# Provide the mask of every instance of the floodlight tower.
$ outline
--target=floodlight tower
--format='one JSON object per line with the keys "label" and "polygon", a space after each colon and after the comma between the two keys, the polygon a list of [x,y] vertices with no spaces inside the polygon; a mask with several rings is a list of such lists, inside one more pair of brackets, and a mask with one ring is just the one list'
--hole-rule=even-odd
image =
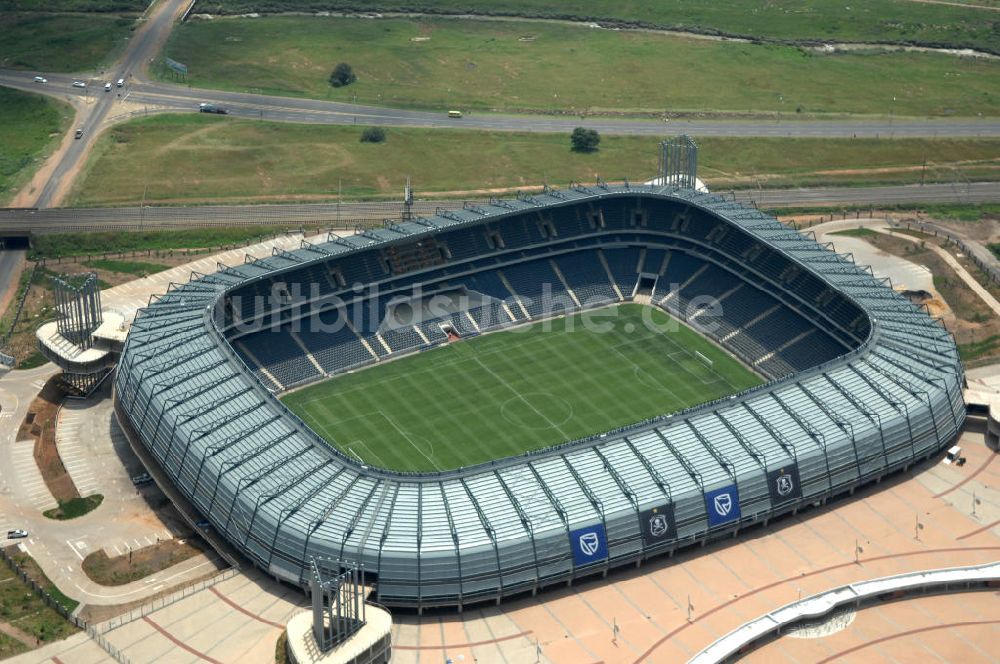
{"label": "floodlight tower", "polygon": [[660,142],[659,163],[659,175],[663,186],[672,186],[677,188],[696,189],[697,185],[697,157],[698,147],[694,140],[688,135],[681,135]]}

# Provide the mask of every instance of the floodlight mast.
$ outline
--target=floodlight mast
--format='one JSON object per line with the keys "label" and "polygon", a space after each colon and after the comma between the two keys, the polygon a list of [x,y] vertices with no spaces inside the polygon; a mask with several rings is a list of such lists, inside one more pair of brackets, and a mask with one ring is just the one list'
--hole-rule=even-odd
{"label": "floodlight mast", "polygon": [[310,584],[313,620],[313,633],[320,650],[325,652],[345,641],[362,628],[366,623],[366,612],[364,596],[363,569],[353,562],[322,558],[310,557]]}
{"label": "floodlight mast", "polygon": [[412,209],[413,203],[413,195],[411,185],[411,180],[410,176],[407,176],[404,188],[404,195],[403,206],[402,221],[412,221],[413,217]]}
{"label": "floodlight mast", "polygon": [[688,135],[680,135],[660,142],[659,165],[659,174],[661,186],[683,189],[697,189],[697,155],[698,147],[694,140]]}

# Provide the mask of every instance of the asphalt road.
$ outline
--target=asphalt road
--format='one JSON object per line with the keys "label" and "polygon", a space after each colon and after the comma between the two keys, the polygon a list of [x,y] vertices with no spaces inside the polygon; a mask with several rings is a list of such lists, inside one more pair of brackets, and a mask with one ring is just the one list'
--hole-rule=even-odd
{"label": "asphalt road", "polygon": [[[185,0],[165,0],[155,8],[153,13],[141,28],[137,30],[122,56],[114,66],[100,76],[64,75],[52,75],[42,72],[5,72],[0,75],[0,85],[35,91],[78,102],[79,111],[76,125],[69,130],[83,129],[83,136],[75,141],[62,157],[36,200],[37,207],[48,207],[68,174],[74,171],[81,164],[95,141],[101,127],[118,97],[119,90],[113,87],[111,92],[106,92],[103,87],[106,82],[114,82],[119,78],[131,79],[133,72],[138,71],[143,63],[152,59],[172,28],[173,22],[185,5]],[[33,77],[40,73],[49,80],[44,84],[34,82]],[[75,80],[83,80],[88,86],[82,89],[71,87]]]}
{"label": "asphalt road", "polygon": [[[372,125],[433,128],[458,128],[499,131],[567,133],[577,126],[585,126],[610,135],[645,135],[662,136],[685,133],[697,136],[735,137],[776,137],[780,136],[830,138],[859,137],[979,137],[1000,135],[1000,121],[993,119],[937,119],[783,120],[775,118],[738,120],[690,119],[665,121],[603,118],[599,117],[508,115],[471,113],[461,118],[449,118],[445,111],[416,111],[301,98],[279,97],[248,93],[206,90],[158,82],[150,83],[133,78],[126,91],[128,101],[155,109],[196,112],[200,102],[217,103],[235,117],[287,122],[346,125]],[[32,83],[34,72],[0,71],[0,85],[63,95],[105,94],[71,88],[73,76],[51,75],[47,85]],[[110,94],[107,101],[115,101],[118,94]]]}
{"label": "asphalt road", "polygon": [[[398,202],[346,202],[314,204],[110,208],[53,208],[38,210],[0,210],[0,235],[11,234],[189,228],[197,227],[270,226],[300,227],[306,225],[351,228],[358,224],[381,224],[384,219],[399,219],[403,206]],[[737,200],[767,208],[887,205],[906,203],[959,203],[1000,202],[1000,182],[999,183],[942,184],[848,188],[816,188],[737,191],[733,194]],[[453,209],[462,207],[463,201],[453,199],[440,201],[416,201],[412,209],[415,215],[433,215],[438,208]]]}

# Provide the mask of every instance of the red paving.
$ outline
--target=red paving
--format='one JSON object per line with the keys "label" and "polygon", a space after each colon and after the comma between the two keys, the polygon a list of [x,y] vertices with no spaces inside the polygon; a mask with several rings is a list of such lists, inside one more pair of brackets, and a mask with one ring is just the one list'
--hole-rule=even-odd
{"label": "red paving", "polygon": [[221,662],[211,657],[204,653],[193,648],[174,636],[168,631],[153,620],[148,616],[141,618],[149,624],[158,632],[177,646],[201,659],[214,664],[224,664]]}
{"label": "red paving", "polygon": [[[985,563],[1000,560],[1000,539],[992,530],[999,524],[996,505],[984,503],[979,518],[970,517],[971,491],[982,497],[1000,486],[1000,476],[990,467],[994,454],[983,446],[981,436],[967,434],[961,442],[971,463],[963,467],[941,466],[938,460],[858,491],[856,495],[739,533],[739,537],[646,562],[642,567],[613,571],[607,578],[577,582],[572,588],[554,588],[483,611],[403,618],[409,629],[394,642],[395,659],[404,664],[418,662],[419,651],[434,650],[457,661],[535,661],[537,639],[543,662],[579,664],[683,662],[720,637],[749,620],[797,599],[852,582],[918,570]],[[892,650],[896,661],[928,661],[932,649],[947,661],[990,661],[976,649],[976,641],[993,644],[1000,638],[1000,600],[994,592],[944,596],[959,609],[942,612],[940,604],[896,602],[891,613],[862,613],[840,634],[817,639],[778,639],[786,659],[802,661],[881,661],[880,649]],[[486,620],[507,625],[506,631],[488,632]],[[776,654],[770,644],[756,653]],[[855,563],[855,542],[864,549]],[[966,605],[980,610],[962,612]],[[688,601],[693,607],[688,621]]]}
{"label": "red paving", "polygon": [[227,597],[220,592],[216,587],[212,586],[209,590],[223,601],[234,609],[250,617],[255,620],[272,626],[283,631],[286,625],[271,621],[249,611]]}

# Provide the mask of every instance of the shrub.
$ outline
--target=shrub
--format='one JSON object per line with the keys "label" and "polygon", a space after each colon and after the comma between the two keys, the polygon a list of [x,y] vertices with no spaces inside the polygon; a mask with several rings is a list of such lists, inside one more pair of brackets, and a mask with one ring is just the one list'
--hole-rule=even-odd
{"label": "shrub", "polygon": [[380,127],[367,127],[362,133],[360,139],[361,142],[374,143],[380,143],[386,140],[386,131]]}
{"label": "shrub", "polygon": [[596,130],[577,127],[572,131],[571,138],[572,150],[579,152],[591,152],[596,150],[600,142],[600,138],[599,134]]}
{"label": "shrub", "polygon": [[355,82],[357,78],[350,64],[342,62],[337,64],[330,76],[329,82],[334,88],[345,86]]}

